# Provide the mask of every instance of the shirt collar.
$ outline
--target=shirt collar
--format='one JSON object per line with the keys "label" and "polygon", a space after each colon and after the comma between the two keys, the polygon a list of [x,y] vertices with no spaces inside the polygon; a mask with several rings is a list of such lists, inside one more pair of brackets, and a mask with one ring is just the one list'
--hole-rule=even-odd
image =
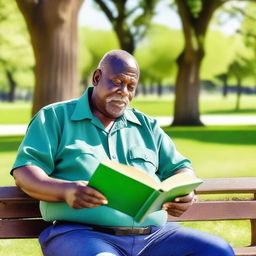
{"label": "shirt collar", "polygon": [[133,109],[126,109],[124,115],[123,115],[126,120],[134,123],[140,125],[142,125],[138,118],[136,116],[133,111]]}
{"label": "shirt collar", "polygon": [[[77,103],[75,107],[74,111],[71,117],[72,122],[73,121],[77,121],[85,119],[94,119],[95,117],[91,111],[89,101],[89,97],[90,99],[93,89],[93,87],[88,87],[84,94],[79,98],[78,97]],[[120,120],[120,119],[126,122],[127,121],[132,122],[136,124],[141,125],[141,123],[136,116],[133,111],[133,109],[126,109],[123,116],[119,117],[116,121]]]}
{"label": "shirt collar", "polygon": [[74,110],[73,115],[72,113],[71,120],[73,121],[77,121],[85,119],[93,119],[94,116],[93,115],[91,111],[89,101],[89,97],[91,96],[93,89],[93,87],[89,87],[85,92],[79,99],[78,97],[77,103]]}

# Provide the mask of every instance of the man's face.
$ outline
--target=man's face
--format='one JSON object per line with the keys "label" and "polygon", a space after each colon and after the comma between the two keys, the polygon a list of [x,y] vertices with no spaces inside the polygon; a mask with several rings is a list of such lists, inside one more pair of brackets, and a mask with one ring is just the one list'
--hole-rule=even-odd
{"label": "man's face", "polygon": [[94,86],[95,86],[93,94],[93,101],[94,105],[99,112],[108,118],[115,119],[122,115],[130,102],[133,98],[137,87],[138,79],[138,69],[135,63],[131,62],[125,63],[115,60],[109,65],[105,65],[101,70],[97,70],[94,75],[93,82]]}

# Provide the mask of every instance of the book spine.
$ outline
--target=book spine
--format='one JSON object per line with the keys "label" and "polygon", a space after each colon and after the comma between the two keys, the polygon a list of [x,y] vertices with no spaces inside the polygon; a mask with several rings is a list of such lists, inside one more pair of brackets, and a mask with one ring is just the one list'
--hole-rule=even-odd
{"label": "book spine", "polygon": [[141,207],[135,216],[134,219],[136,222],[140,222],[143,221],[143,220],[149,212],[149,210],[156,200],[160,194],[160,192],[158,191],[154,191],[148,198]]}

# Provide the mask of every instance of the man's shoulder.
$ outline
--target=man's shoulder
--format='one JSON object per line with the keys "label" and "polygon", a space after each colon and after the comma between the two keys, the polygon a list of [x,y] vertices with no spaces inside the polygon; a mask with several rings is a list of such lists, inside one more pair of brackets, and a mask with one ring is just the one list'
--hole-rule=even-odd
{"label": "man's shoulder", "polygon": [[142,112],[137,109],[133,108],[129,108],[128,110],[127,108],[127,112],[131,115],[134,115],[141,123],[142,125],[146,123],[146,124],[150,124],[152,125],[156,123],[156,119],[154,119],[154,118],[150,116],[145,113]]}
{"label": "man's shoulder", "polygon": [[59,122],[61,120],[71,119],[70,118],[74,110],[77,103],[78,99],[73,99],[69,100],[63,101],[53,103],[45,106],[40,109],[33,118],[32,120],[33,120],[37,117],[39,117],[39,119],[48,119],[52,121],[57,120],[58,118]]}
{"label": "man's shoulder", "polygon": [[56,102],[45,106],[41,109],[43,110],[56,110],[66,108],[74,107],[77,103],[78,99],[71,99],[69,100]]}

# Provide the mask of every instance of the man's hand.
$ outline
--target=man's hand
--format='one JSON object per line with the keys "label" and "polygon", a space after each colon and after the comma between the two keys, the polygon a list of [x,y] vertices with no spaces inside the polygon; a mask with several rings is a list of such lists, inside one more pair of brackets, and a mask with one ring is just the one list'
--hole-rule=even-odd
{"label": "man's hand", "polygon": [[86,181],[69,181],[53,178],[48,176],[42,169],[37,166],[27,165],[18,168],[14,170],[13,174],[17,185],[25,192],[31,196],[39,200],[50,202],[61,202],[65,201],[70,206],[76,209],[89,208],[95,207],[107,204],[107,200],[102,194],[91,187],[87,186],[88,182]]}
{"label": "man's hand", "polygon": [[73,208],[77,209],[90,208],[96,207],[107,204],[108,203],[106,198],[99,192],[91,187],[87,186],[88,182],[84,181],[77,181],[67,184],[65,195],[65,200],[68,204],[70,206]]}
{"label": "man's hand", "polygon": [[171,215],[177,217],[181,216],[193,203],[193,202],[197,201],[197,197],[194,193],[194,192],[189,193],[191,194],[181,197],[179,197],[175,198],[174,202],[168,202],[164,203],[162,209],[166,210],[170,216]]}

